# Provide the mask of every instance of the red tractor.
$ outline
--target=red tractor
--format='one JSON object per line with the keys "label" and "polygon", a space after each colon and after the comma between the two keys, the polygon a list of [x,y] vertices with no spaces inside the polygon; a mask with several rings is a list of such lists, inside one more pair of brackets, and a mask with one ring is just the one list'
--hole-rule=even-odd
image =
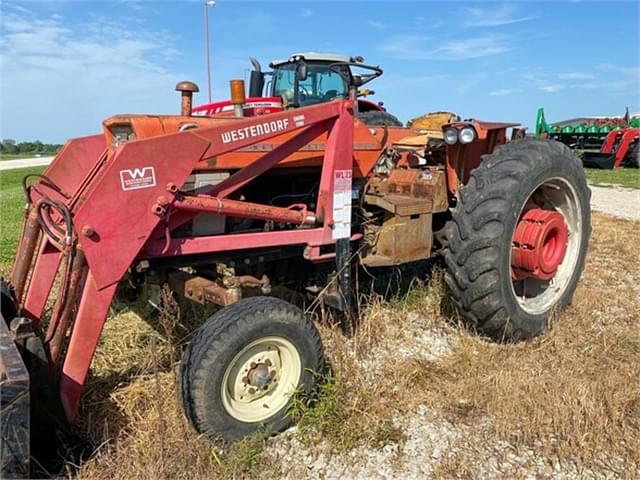
{"label": "red tractor", "polygon": [[617,130],[613,130],[608,133],[602,146],[599,152],[583,152],[581,156],[583,164],[586,168],[592,168],[607,169],[618,168],[622,166],[640,168],[640,128],[636,127],[630,127]]}
{"label": "red tractor", "polygon": [[[364,65],[364,59],[359,56],[351,57],[343,55],[311,52],[293,54],[286,60],[275,60],[270,63],[271,72],[263,72],[260,63],[251,57],[252,69],[248,97],[243,107],[245,115],[272,113],[290,108],[309,106],[334,100],[349,98],[349,85],[344,78],[362,76],[360,65]],[[376,93],[372,89],[356,90],[357,102],[356,116],[367,125],[380,126],[403,126],[397,118],[386,111],[382,104],[369,101],[365,98]],[[194,115],[211,115],[229,113],[235,111],[230,99],[196,107],[192,110]],[[374,73],[378,76],[383,72],[378,68]],[[370,75],[371,71],[364,74]]]}
{"label": "red tractor", "polygon": [[[393,126],[369,126],[358,118],[358,89],[383,72],[362,62],[338,61],[321,65],[294,58],[294,62],[275,64],[274,89],[282,76],[293,79],[292,101],[281,112],[246,111],[243,81],[232,81],[231,105],[235,114],[192,115],[193,83],[183,82],[176,87],[182,94],[182,115],[118,115],[104,120],[102,133],[69,141],[43,174],[25,180],[26,205],[23,230],[10,279],[2,285],[2,317],[0,331],[5,379],[14,391],[12,416],[3,408],[3,442],[16,448],[16,439],[25,438],[25,381],[29,380],[15,347],[31,370],[31,390],[48,380],[69,422],[77,415],[84,384],[112,301],[119,285],[168,284],[176,294],[198,303],[213,302],[221,307],[194,335],[182,358],[180,390],[185,413],[196,430],[210,438],[238,439],[259,429],[278,432],[291,422],[285,414],[294,392],[308,392],[323,364],[322,341],[311,319],[296,305],[268,295],[275,286],[287,288],[337,310],[350,311],[357,269],[365,267],[371,275],[384,275],[387,268],[441,256],[446,270],[445,279],[460,317],[479,332],[500,341],[524,340],[542,333],[552,317],[570,303],[584,265],[590,231],[589,190],[579,161],[564,144],[528,139],[507,142],[507,129],[517,125],[472,120],[447,122],[436,132]],[[334,91],[320,98],[320,82],[335,81]],[[56,300],[51,315],[44,314],[48,298]]]}

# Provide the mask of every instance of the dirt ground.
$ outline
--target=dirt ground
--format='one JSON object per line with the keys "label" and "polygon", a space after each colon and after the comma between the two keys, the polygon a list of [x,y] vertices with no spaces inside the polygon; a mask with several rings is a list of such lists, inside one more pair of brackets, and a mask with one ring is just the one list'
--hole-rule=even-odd
{"label": "dirt ground", "polygon": [[610,187],[590,186],[592,193],[591,204],[594,211],[601,212],[619,218],[630,220],[640,220],[640,190],[636,189],[631,189],[614,186]]}
{"label": "dirt ground", "polygon": [[83,404],[80,429],[97,447],[86,461],[69,463],[67,476],[81,479],[212,478],[362,479],[377,478],[558,478],[563,479],[640,478],[640,286],[640,265],[637,254],[638,223],[596,213],[586,269],[572,304],[542,337],[517,344],[497,344],[478,336],[442,313],[447,298],[437,276],[397,300],[370,304],[353,335],[326,320],[319,325],[333,373],[319,391],[315,408],[297,408],[297,425],[285,433],[265,440],[253,437],[234,445],[212,444],[197,436],[183,419],[175,386],[175,369],[186,338],[179,333],[188,321],[184,310],[174,331],[158,320],[144,321],[132,310],[123,310],[108,321]]}

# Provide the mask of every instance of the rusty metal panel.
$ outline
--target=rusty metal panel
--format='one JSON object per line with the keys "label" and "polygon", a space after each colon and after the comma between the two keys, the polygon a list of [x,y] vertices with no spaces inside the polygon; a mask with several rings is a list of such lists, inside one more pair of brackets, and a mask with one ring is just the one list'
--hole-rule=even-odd
{"label": "rusty metal panel", "polygon": [[29,375],[11,335],[4,318],[0,314],[0,421],[1,431],[0,454],[0,473],[2,478],[28,478],[30,453],[29,440],[30,420]]}
{"label": "rusty metal panel", "polygon": [[391,171],[388,177],[380,178],[372,183],[372,189],[365,195],[365,200],[368,204],[375,205],[397,215],[409,215],[442,212],[448,210],[448,202],[445,172],[438,168],[416,169],[406,169],[396,168]]}
{"label": "rusty metal panel", "polygon": [[227,306],[240,300],[241,296],[241,292],[239,288],[226,288],[211,280],[206,279],[202,277],[192,275],[179,271],[170,274],[168,280],[169,284],[173,290],[184,297],[201,304],[212,303],[222,306]]}
{"label": "rusty metal panel", "polygon": [[417,198],[409,196],[393,194],[388,194],[383,196],[371,195],[366,195],[365,200],[368,204],[375,205],[386,210],[395,215],[405,216],[419,214],[430,213],[434,210],[431,200],[427,198]]}
{"label": "rusty metal panel", "polygon": [[378,232],[376,244],[369,253],[362,258],[362,263],[368,267],[397,265],[413,261],[422,260],[430,257],[432,244],[432,214],[420,214],[407,216],[393,215],[386,220]]}

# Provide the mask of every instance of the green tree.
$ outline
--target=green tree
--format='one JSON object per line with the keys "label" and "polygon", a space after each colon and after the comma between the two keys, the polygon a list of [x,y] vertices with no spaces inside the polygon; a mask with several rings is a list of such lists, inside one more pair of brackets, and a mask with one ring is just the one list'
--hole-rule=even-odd
{"label": "green tree", "polygon": [[19,150],[14,139],[5,139],[3,140],[2,141],[2,147],[3,153],[11,154],[15,154],[19,152]]}

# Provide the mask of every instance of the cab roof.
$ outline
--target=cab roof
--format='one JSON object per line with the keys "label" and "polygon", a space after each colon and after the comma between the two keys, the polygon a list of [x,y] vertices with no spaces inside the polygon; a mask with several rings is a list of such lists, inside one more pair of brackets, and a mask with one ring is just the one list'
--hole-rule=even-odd
{"label": "cab roof", "polygon": [[351,62],[362,61],[360,58],[337,54],[312,52],[293,53],[287,60],[275,60],[270,63],[270,66],[273,67],[296,61],[299,57],[305,60],[310,61],[340,62]]}

